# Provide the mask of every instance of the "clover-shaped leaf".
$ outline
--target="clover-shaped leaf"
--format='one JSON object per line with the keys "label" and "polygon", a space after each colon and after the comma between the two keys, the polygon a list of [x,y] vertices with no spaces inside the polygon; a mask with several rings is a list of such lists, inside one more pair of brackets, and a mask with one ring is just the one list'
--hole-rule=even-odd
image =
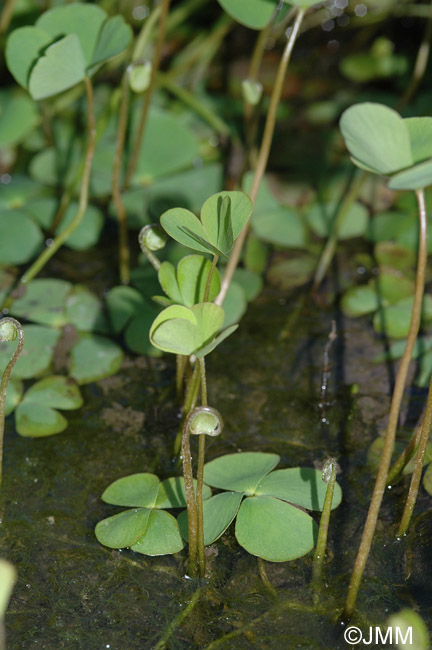
{"label": "clover-shaped leaf", "polygon": [[[309,468],[296,468],[271,471],[279,461],[279,456],[266,453],[247,452],[223,456],[206,464],[203,478],[209,485],[230,491],[212,497],[204,502],[204,544],[211,544],[223,534],[233,520],[237,516],[235,532],[238,542],[250,553],[271,561],[288,561],[308,553],[314,546],[318,529],[312,518],[297,506],[314,510],[322,510],[327,486],[322,480],[320,471]],[[182,512],[178,519],[182,535],[187,539],[187,512]],[[337,507],[341,500],[341,488],[336,484],[331,508]]]}
{"label": "clover-shaped leaf", "polygon": [[164,213],[161,217],[161,224],[167,233],[178,242],[194,250],[228,257],[234,242],[247,222],[252,212],[252,204],[248,196],[241,192],[219,192],[208,199],[204,204],[201,211],[201,221],[191,212],[183,208],[173,208]]}
{"label": "clover-shaped leaf", "polygon": [[172,305],[161,312],[154,321],[150,329],[150,341],[156,347],[164,351],[183,355],[200,354],[206,347],[214,341],[224,321],[224,310],[213,303],[200,303],[189,308],[181,305]]}
{"label": "clover-shaped leaf", "polygon": [[[19,379],[29,379],[41,375],[48,369],[52,362],[54,353],[54,348],[60,336],[60,331],[47,327],[36,325],[24,325],[25,344],[21,356],[17,362],[12,372],[12,377]],[[1,374],[10,360],[11,348],[11,343],[0,343],[0,372]]]}
{"label": "clover-shaped leaf", "polygon": [[383,105],[365,102],[351,107],[343,113],[340,123],[340,127],[353,161],[359,167],[375,173],[387,175],[394,174],[389,183],[389,188],[397,190],[418,189],[426,187],[432,183],[432,160],[432,145],[430,135],[432,131],[432,117],[402,119],[397,112]]}
{"label": "clover-shaped leaf", "polygon": [[[175,553],[181,550],[184,545],[180,535],[177,523],[173,516],[162,509],[184,507],[186,503],[184,480],[180,477],[173,477],[160,482],[157,476],[149,473],[138,473],[117,480],[104,491],[102,498],[105,502],[115,505],[127,506],[133,508],[103,520],[97,524],[95,531],[96,536],[99,542],[111,548],[122,548],[128,546],[133,550],[148,555],[158,555]],[[207,500],[211,495],[211,489],[204,485],[203,494],[203,499]]]}
{"label": "clover-shaped leaf", "polygon": [[49,376],[36,383],[25,393],[24,397],[16,410],[16,427],[19,434],[28,437],[44,437],[59,433],[65,430],[68,424],[67,420],[55,409],[70,410],[81,408],[83,401],[79,389],[74,380],[63,376]]}
{"label": "clover-shaped leaf", "polygon": [[120,16],[108,17],[104,10],[94,5],[77,3],[53,8],[43,13],[33,26],[27,26],[16,29],[9,37],[6,48],[6,56],[8,67],[15,78],[23,87],[27,88],[34,99],[39,100],[53,96],[74,86],[96,70],[98,66],[122,51],[128,46],[132,36],[132,30]]}
{"label": "clover-shaped leaf", "polygon": [[[159,271],[159,281],[162,287],[165,292],[173,302],[189,307],[203,301],[208,278],[212,265],[210,261],[202,256],[196,255],[190,255],[181,259],[176,269],[170,262],[163,262]],[[214,269],[210,285],[210,289],[208,300],[211,301],[217,296],[220,290],[220,276],[218,270]]]}

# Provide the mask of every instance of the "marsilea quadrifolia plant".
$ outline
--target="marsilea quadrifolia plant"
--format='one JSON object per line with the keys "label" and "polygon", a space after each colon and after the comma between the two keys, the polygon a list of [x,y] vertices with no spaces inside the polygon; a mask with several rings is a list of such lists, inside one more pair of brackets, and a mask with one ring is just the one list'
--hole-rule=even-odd
{"label": "marsilea quadrifolia plant", "polygon": [[[353,612],[364,569],[367,561],[384,492],[387,484],[400,408],[407,377],[408,369],[419,330],[424,290],[427,258],[427,219],[424,188],[432,184],[432,118],[426,117],[402,118],[397,112],[383,105],[371,103],[364,103],[349,107],[341,117],[340,127],[353,161],[358,167],[373,173],[390,176],[388,187],[393,190],[413,190],[417,198],[419,218],[419,243],[415,291],[408,337],[396,379],[382,454],[373,494],[350,584],[344,615],[349,617]],[[431,378],[426,412],[419,437],[415,442],[417,448],[415,465],[408,497],[398,535],[404,534],[408,527],[418,492],[426,446],[432,422],[432,382]]]}
{"label": "marsilea quadrifolia plant", "polygon": [[[141,247],[157,271],[160,283],[167,297],[156,297],[160,303],[169,305],[155,319],[150,329],[150,339],[155,347],[177,355],[177,386],[179,395],[183,395],[183,384],[186,377],[181,432],[181,447],[183,466],[183,478],[172,478],[160,483],[155,475],[137,474],[117,480],[101,496],[108,503],[133,508],[100,522],[95,529],[100,543],[116,548],[130,546],[133,550],[153,555],[176,552],[183,547],[182,537],[189,542],[189,575],[205,575],[204,546],[215,542],[236,518],[236,539],[250,553],[271,561],[287,561],[308,553],[314,546],[317,536],[317,526],[311,517],[296,506],[318,510],[323,509],[326,489],[317,470],[296,468],[271,472],[279,461],[279,455],[254,452],[224,456],[204,465],[206,435],[215,436],[221,433],[223,426],[222,418],[218,411],[207,404],[205,357],[236,329],[236,325],[223,329],[225,315],[222,307],[210,301],[218,295],[221,281],[216,266],[220,257],[227,258],[240,232],[250,216],[252,208],[251,200],[241,192],[221,192],[210,197],[202,207],[200,219],[187,210],[179,208],[169,210],[161,216],[161,226],[146,226],[140,234]],[[211,261],[202,255],[188,255],[182,258],[176,268],[169,262],[160,263],[154,253],[166,244],[165,232],[184,246],[214,257]],[[198,456],[196,482],[194,481],[189,435],[198,435]],[[177,522],[163,509],[184,507],[188,509],[180,514]],[[331,507],[336,507],[341,501],[340,487],[336,487]],[[225,490],[213,497],[209,486]],[[195,405],[201,388],[201,406]]]}

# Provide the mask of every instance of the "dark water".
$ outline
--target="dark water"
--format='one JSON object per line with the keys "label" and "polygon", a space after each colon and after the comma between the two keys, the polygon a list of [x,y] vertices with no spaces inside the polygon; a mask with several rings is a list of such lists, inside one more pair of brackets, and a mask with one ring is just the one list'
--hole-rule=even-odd
{"label": "dark water", "polygon": [[[339,336],[331,352],[332,371],[328,388],[325,424],[319,409],[322,357],[333,314],[306,302],[293,326],[289,319],[299,297],[288,300],[276,293],[267,293],[251,306],[239,329],[208,360],[209,403],[221,411],[225,421],[224,434],[208,447],[207,459],[238,450],[272,451],[281,455],[280,467],[313,466],[331,455],[339,460],[343,472],[338,477],[344,492],[343,505],[331,515],[329,577],[316,614],[310,585],[312,556],[288,563],[263,563],[277,595],[277,601],[261,579],[257,560],[239,547],[230,531],[210,549],[210,577],[205,597],[176,631],[166,647],[174,649],[289,649],[347,648],[335,623],[342,607],[372,488],[371,471],[366,465],[367,448],[385,424],[391,375],[385,366],[372,366],[371,359],[383,347],[373,334],[367,320],[337,322]],[[140,650],[152,649],[175,617],[185,609],[197,586],[185,577],[185,551],[177,555],[152,558],[133,553],[103,548],[92,534],[97,521],[117,511],[100,500],[101,492],[115,479],[136,472],[153,472],[164,478],[176,472],[171,452],[178,419],[172,388],[175,373],[171,357],[162,360],[128,359],[118,375],[85,388],[85,408],[68,414],[70,426],[64,434],[40,440],[27,440],[15,434],[11,417],[7,423],[2,504],[5,513],[1,529],[0,554],[15,563],[19,577],[7,616],[9,650],[33,649]],[[393,523],[399,520],[406,490],[406,483],[387,494],[358,603],[360,625],[384,624],[388,615],[407,606],[417,608],[431,623],[431,589],[432,515],[426,511],[431,501],[422,490],[414,530],[405,542],[396,542]],[[407,393],[405,414],[414,423],[424,400],[424,394]],[[356,395],[349,390],[354,382],[360,386]]]}

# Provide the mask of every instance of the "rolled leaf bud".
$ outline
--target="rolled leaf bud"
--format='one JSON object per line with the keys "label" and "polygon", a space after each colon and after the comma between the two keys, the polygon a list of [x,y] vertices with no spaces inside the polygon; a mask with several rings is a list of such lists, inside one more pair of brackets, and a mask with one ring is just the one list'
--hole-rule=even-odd
{"label": "rolled leaf bud", "polygon": [[145,252],[145,248],[150,251],[154,251],[162,249],[165,245],[168,239],[168,236],[161,226],[154,224],[143,227],[140,232],[138,238],[141,249]]}
{"label": "rolled leaf bud", "polygon": [[332,474],[333,468],[337,468],[337,463],[335,459],[334,458],[330,458],[325,461],[325,462],[322,469],[322,478],[323,482],[328,483],[329,483]]}
{"label": "rolled leaf bud", "polygon": [[242,82],[242,94],[245,101],[249,104],[253,106],[257,105],[261,99],[263,90],[262,84],[255,80],[251,79],[244,79]]}
{"label": "rolled leaf bud", "polygon": [[6,320],[7,319],[0,321],[0,342],[11,342],[17,339],[18,334],[18,330],[14,323],[10,319]]}
{"label": "rolled leaf bud", "polygon": [[213,437],[218,435],[222,432],[223,426],[223,421],[219,412],[215,408],[203,406],[194,409],[188,416],[189,433],[193,435],[198,435],[205,434]]}
{"label": "rolled leaf bud", "polygon": [[130,89],[136,93],[141,93],[147,90],[150,84],[152,66],[149,60],[141,63],[132,65],[129,74],[128,78]]}

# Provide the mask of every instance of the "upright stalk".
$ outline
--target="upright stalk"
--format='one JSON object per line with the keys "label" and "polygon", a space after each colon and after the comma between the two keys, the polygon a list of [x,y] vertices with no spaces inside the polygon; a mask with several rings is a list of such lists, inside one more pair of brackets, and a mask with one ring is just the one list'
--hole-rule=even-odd
{"label": "upright stalk", "polygon": [[424,190],[416,190],[419,213],[419,244],[415,290],[414,301],[409,332],[406,345],[397,375],[390,410],[387,428],[377,477],[361,541],[350,582],[344,613],[345,618],[349,618],[354,610],[359,589],[371,546],[382,500],[387,483],[387,478],[392,456],[400,409],[409,366],[420,323],[425,280],[427,257],[427,217]]}
{"label": "upright stalk", "polygon": [[81,222],[87,209],[88,201],[91,170],[95,147],[95,138],[96,134],[95,125],[93,90],[90,79],[86,77],[84,81],[87,100],[87,142],[85,163],[81,183],[78,207],[75,217],[64,231],[55,238],[51,245],[44,250],[21,278],[20,283],[25,284],[31,281],[41,270],[62,245]]}
{"label": "upright stalk", "polygon": [[6,0],[0,15],[0,35],[6,33],[13,16],[14,8],[17,0]]}
{"label": "upright stalk", "polygon": [[337,462],[332,458],[327,460],[323,467],[322,476],[322,480],[327,483],[327,487],[323,509],[320,522],[317,544],[314,556],[312,579],[314,588],[317,589],[322,581],[324,561],[326,550],[328,533],[331,514],[331,509],[335,484],[336,480]]}
{"label": "upright stalk", "polygon": [[[205,576],[205,569],[206,565],[204,545],[203,501],[202,492],[203,492],[204,474],[205,450],[205,433],[200,433],[199,438],[198,463],[197,470],[197,486],[196,497],[198,512],[198,559],[201,578]],[[204,358],[200,358],[198,361],[200,369],[201,387],[201,398],[202,406],[207,407],[207,390],[205,364]]]}
{"label": "upright stalk", "polygon": [[19,321],[11,317],[6,317],[0,320],[0,341],[13,342],[18,336],[18,342],[17,347],[11,359],[5,369],[2,376],[0,384],[0,486],[1,488],[2,476],[3,444],[7,389],[9,381],[12,371],[22,352],[24,341],[24,334],[23,329]]}
{"label": "upright stalk", "polygon": [[117,216],[119,231],[119,268],[120,280],[122,284],[129,284],[130,278],[130,253],[128,243],[128,231],[126,210],[122,199],[120,183],[121,170],[126,133],[129,99],[129,67],[124,73],[122,81],[122,91],[115,153],[112,174],[112,194]]}
{"label": "upright stalk", "polygon": [[431,375],[425,415],[421,429],[421,432],[418,441],[418,445],[413,473],[412,474],[410,486],[398,533],[399,537],[405,535],[408,529],[410,523],[417,498],[424,462],[425,453],[432,424],[432,375]]}
{"label": "upright stalk", "polygon": [[[295,42],[297,38],[305,13],[305,9],[299,9],[291,32],[286,44],[278,69],[275,82],[273,89],[262,140],[254,176],[250,193],[250,198],[253,205],[257,197],[261,182],[264,175],[268,160],[276,122],[277,110],[282,92],[283,85],[287,69]],[[228,262],[222,282],[221,291],[214,302],[220,306],[222,305],[225,298],[233,276],[238,264],[248,230],[249,224],[246,224],[237,239]]]}
{"label": "upright stalk", "polygon": [[161,12],[158,33],[152,65],[151,77],[149,86],[145,94],[144,100],[134,146],[131,155],[127,169],[124,184],[125,189],[129,187],[136,169],[148,115],[153,93],[156,83],[156,78],[160,63],[165,36],[166,25],[170,4],[170,0],[161,0]]}

